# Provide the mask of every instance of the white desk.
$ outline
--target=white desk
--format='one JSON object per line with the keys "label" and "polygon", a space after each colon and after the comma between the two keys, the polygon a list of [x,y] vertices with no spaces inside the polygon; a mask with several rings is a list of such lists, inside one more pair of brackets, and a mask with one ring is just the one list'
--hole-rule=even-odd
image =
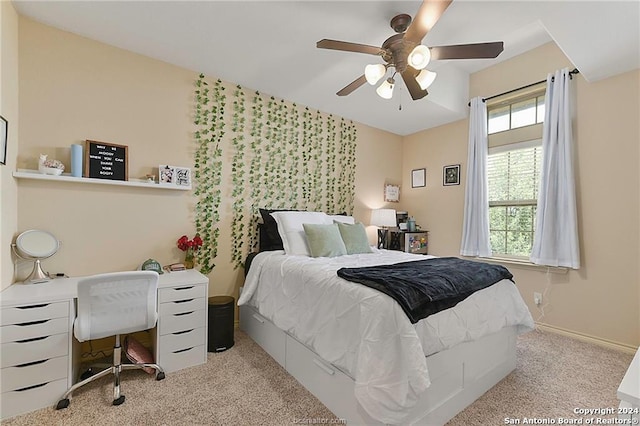
{"label": "white desk", "polygon": [[[4,419],[47,406],[53,406],[74,382],[80,365],[80,344],[73,337],[73,326],[78,278],[62,278],[39,284],[14,284],[0,293],[0,339],[2,346],[0,352],[0,418]],[[187,367],[205,363],[207,355],[207,316],[208,278],[195,270],[160,274],[158,293],[158,324],[152,332],[153,350],[156,362],[168,373]]]}
{"label": "white desk", "polygon": [[640,419],[640,349],[638,349],[617,391],[617,396],[620,401],[618,417],[627,421],[625,424],[637,424],[632,421]]}

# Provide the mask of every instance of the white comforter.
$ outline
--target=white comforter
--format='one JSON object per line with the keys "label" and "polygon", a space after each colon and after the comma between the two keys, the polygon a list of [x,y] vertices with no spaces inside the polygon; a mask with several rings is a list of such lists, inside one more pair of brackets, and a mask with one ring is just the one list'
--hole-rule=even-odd
{"label": "white comforter", "polygon": [[283,251],[262,252],[254,258],[238,303],[256,307],[261,314],[311,348],[320,356],[355,379],[355,396],[367,413],[375,419],[388,424],[400,424],[421,394],[430,385],[425,356],[497,331],[506,326],[517,326],[521,333],[533,329],[533,320],[515,285],[508,279],[475,293],[454,307],[430,316],[412,325],[398,303],[385,294],[365,286],[347,281],[337,276],[336,271],[342,267],[357,267],[396,263],[404,261],[423,260],[428,257],[400,252],[374,249],[374,253],[342,256],[334,258],[319,258],[285,255]]}

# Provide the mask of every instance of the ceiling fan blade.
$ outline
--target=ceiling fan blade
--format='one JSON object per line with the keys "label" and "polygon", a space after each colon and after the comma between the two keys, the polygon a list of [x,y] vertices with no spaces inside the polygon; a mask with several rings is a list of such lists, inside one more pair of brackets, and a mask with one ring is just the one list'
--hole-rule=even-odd
{"label": "ceiling fan blade", "polygon": [[317,48],[329,49],[352,52],[369,54],[376,55],[380,55],[385,52],[379,47],[355,43],[333,40],[328,39],[324,39],[317,42]]}
{"label": "ceiling fan blade", "polygon": [[419,72],[413,68],[409,66],[407,66],[406,70],[401,73],[404,82],[413,100],[421,99],[427,95],[429,91],[421,89],[415,77]]}
{"label": "ceiling fan blade", "polygon": [[432,60],[463,59],[496,58],[503,50],[503,42],[490,42],[488,43],[483,43],[456,45],[444,46],[438,46],[430,48]]}
{"label": "ceiling fan blade", "polygon": [[439,19],[450,4],[452,0],[423,0],[423,2],[410,25],[407,29],[405,33],[404,39],[420,44],[425,35],[428,33]]}
{"label": "ceiling fan blade", "polygon": [[348,95],[361,86],[366,83],[366,79],[365,75],[362,75],[352,82],[336,93],[339,96],[344,96]]}

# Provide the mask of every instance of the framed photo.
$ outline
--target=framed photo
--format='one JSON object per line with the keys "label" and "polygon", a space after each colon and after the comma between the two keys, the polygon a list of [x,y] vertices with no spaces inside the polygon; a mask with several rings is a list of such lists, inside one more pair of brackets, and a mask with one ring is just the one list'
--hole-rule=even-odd
{"label": "framed photo", "polygon": [[175,166],[169,165],[159,165],[158,182],[160,185],[173,186],[180,186],[191,187],[191,169],[189,168]]}
{"label": "framed photo", "polygon": [[0,116],[0,164],[6,165],[7,144],[8,136],[8,122],[4,117]]}
{"label": "framed photo", "polygon": [[168,165],[159,165],[159,176],[158,180],[159,184],[164,185],[174,185],[176,172],[176,167]]}
{"label": "framed photo", "polygon": [[387,202],[399,202],[400,190],[400,186],[396,185],[389,184],[385,184],[384,191],[384,201]]}
{"label": "framed photo", "polygon": [[191,186],[191,172],[190,168],[179,167],[175,167],[175,172],[174,177],[175,185],[180,186]]}
{"label": "framed photo", "polygon": [[423,187],[427,186],[426,185],[426,171],[427,170],[425,168],[417,169],[412,170],[411,175],[411,182],[412,188]]}
{"label": "framed photo", "polygon": [[443,186],[456,185],[460,184],[460,164],[454,165],[444,166],[443,171]]}

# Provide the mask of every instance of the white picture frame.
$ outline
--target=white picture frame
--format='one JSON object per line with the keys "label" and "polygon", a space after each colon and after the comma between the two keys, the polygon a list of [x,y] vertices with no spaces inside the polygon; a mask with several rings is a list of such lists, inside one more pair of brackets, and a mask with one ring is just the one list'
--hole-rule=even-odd
{"label": "white picture frame", "polygon": [[175,166],[161,164],[159,165],[158,176],[158,183],[161,185],[168,185],[172,186],[175,185]]}

